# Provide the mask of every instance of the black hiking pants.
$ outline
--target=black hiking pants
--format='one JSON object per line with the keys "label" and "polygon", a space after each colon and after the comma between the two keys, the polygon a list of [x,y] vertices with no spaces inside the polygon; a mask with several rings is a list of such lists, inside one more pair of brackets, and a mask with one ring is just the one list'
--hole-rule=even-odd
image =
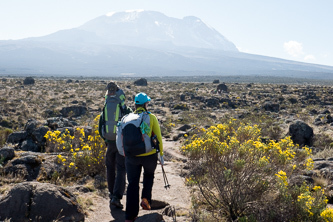
{"label": "black hiking pants", "polygon": [[117,149],[116,144],[115,142],[109,142],[108,145],[106,153],[106,159],[107,177],[108,187],[110,198],[111,199],[113,195],[119,199],[122,199],[123,194],[124,194],[126,179],[125,158],[124,156],[120,155]]}
{"label": "black hiking pants", "polygon": [[146,198],[151,205],[152,190],[154,179],[154,174],[157,164],[157,160],[158,158],[156,153],[152,155],[139,157],[126,157],[125,160],[127,174],[128,184],[126,198],[126,207],[125,220],[132,220],[137,217],[139,210],[139,184],[141,172],[143,167],[143,187],[142,191],[141,198]]}

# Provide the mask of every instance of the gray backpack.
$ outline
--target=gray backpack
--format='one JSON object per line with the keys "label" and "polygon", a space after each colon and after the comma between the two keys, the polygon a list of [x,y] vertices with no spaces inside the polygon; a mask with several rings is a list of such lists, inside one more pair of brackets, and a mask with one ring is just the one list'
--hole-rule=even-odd
{"label": "gray backpack", "polygon": [[125,115],[122,119],[118,124],[117,131],[117,138],[116,143],[118,151],[121,155],[126,156],[135,156],[149,152],[153,149],[151,142],[151,138],[147,134],[149,130],[150,121],[149,112],[143,112],[139,114],[132,113]]}
{"label": "gray backpack", "polygon": [[124,94],[122,90],[118,90],[114,96],[106,96],[105,104],[103,109],[102,116],[102,135],[101,135],[104,139],[116,141],[116,136],[117,124],[120,119],[121,119],[123,113],[122,102],[123,104],[125,98]]}

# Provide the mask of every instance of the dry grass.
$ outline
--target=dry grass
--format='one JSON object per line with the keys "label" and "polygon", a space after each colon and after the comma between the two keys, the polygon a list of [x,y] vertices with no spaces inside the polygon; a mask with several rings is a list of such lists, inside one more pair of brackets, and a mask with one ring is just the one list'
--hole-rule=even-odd
{"label": "dry grass", "polygon": [[[226,84],[229,92],[222,94],[216,94],[215,90],[218,85],[212,83],[184,82],[148,81],[148,86],[135,86],[133,83],[135,79],[116,79],[117,84],[123,89],[126,95],[128,105],[134,109],[133,98],[137,92],[145,92],[151,97],[150,110],[157,115],[165,129],[163,134],[167,135],[183,124],[187,124],[199,126],[212,125],[227,119],[244,116],[248,119],[257,116],[258,122],[267,123],[263,130],[271,139],[279,139],[287,130],[288,124],[281,124],[287,119],[304,119],[308,124],[312,124],[316,115],[309,115],[310,110],[322,111],[326,109],[333,111],[329,105],[324,105],[320,103],[333,104],[333,100],[329,95],[333,91],[331,86],[306,85],[253,84],[246,84],[230,83]],[[5,125],[6,121],[12,125],[8,127],[14,130],[21,130],[28,119],[33,118],[43,122],[49,117],[59,116],[61,108],[77,104],[88,108],[86,115],[79,117],[68,117],[82,125],[89,125],[102,109],[105,86],[109,80],[93,79],[75,79],[71,82],[67,82],[68,79],[46,78],[35,78],[35,85],[22,85],[24,78],[5,78],[8,80],[0,83],[0,106],[1,104],[0,114]],[[272,119],[274,126],[260,117],[266,112],[262,110],[262,103],[269,101],[280,104],[280,113],[267,113],[267,117]],[[206,101],[214,98],[219,100],[223,99],[232,103],[233,109],[228,102],[209,105]],[[327,131],[327,125],[314,126],[317,135]],[[313,92],[317,99],[302,100],[307,93]],[[172,109],[179,104],[185,106],[190,110],[186,111]],[[176,125],[171,129],[167,127],[166,122],[171,122]],[[181,101],[180,96],[185,94],[185,101]],[[332,138],[332,134],[328,135]]]}
{"label": "dry grass", "polygon": [[315,159],[316,158],[324,159],[328,158],[333,157],[333,148],[331,147],[325,147],[324,149],[319,152],[318,152],[311,157]]}
{"label": "dry grass", "polygon": [[89,211],[93,210],[92,208],[94,204],[92,195],[97,195],[93,193],[91,194],[77,194],[78,196],[76,197],[79,205],[80,205],[83,211],[84,211],[87,215]]}

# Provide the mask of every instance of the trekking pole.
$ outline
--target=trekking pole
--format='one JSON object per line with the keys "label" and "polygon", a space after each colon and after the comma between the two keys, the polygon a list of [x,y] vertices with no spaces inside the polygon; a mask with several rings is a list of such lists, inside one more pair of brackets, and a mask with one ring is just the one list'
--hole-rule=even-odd
{"label": "trekking pole", "polygon": [[163,164],[160,162],[161,164],[162,172],[165,186],[164,187],[165,189],[170,188],[170,183],[169,185],[168,180],[166,174],[164,170]]}
{"label": "trekking pole", "polygon": [[[160,157],[161,159],[159,159],[159,161],[161,165],[163,178],[165,186],[164,187],[165,189],[170,188],[171,185],[168,182],[168,180],[165,172],[164,169],[163,165],[161,160],[164,157]],[[156,153],[159,153],[160,152],[159,147],[159,142],[156,135],[155,135],[150,139],[152,139],[152,143],[154,146],[156,150]]]}

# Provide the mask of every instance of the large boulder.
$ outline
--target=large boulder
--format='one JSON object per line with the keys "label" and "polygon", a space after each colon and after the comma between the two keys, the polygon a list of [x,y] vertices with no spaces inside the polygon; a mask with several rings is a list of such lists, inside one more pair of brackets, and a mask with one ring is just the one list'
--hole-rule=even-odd
{"label": "large boulder", "polygon": [[177,130],[184,131],[188,130],[192,128],[190,125],[186,124],[182,126],[177,129]]}
{"label": "large boulder", "polygon": [[22,149],[20,150],[26,151],[39,152],[41,151],[41,147],[40,146],[39,147],[37,143],[32,140],[34,139],[29,138],[28,139],[22,142],[20,148]]}
{"label": "large boulder", "polygon": [[217,88],[217,92],[220,93],[224,92],[228,92],[228,87],[224,84],[226,83],[222,83],[218,85]]}
{"label": "large boulder", "polygon": [[49,129],[48,127],[42,126],[37,128],[33,131],[31,136],[33,140],[37,142],[38,144],[43,145],[46,141],[45,137],[44,137],[48,131]]}
{"label": "large boulder", "polygon": [[280,108],[280,105],[278,103],[274,103],[270,101],[268,101],[264,103],[262,107],[265,111],[275,112],[279,112]]}
{"label": "large boulder", "polygon": [[302,121],[298,120],[296,122],[292,123],[289,127],[289,131],[288,133],[295,144],[299,144],[301,146],[307,145],[308,146],[312,146],[313,144],[313,137],[314,135],[313,130],[309,125]]}
{"label": "large boulder", "polygon": [[205,102],[206,106],[211,107],[219,107],[220,103],[219,99],[214,97],[210,98],[207,98]]}
{"label": "large boulder", "polygon": [[27,133],[30,136],[37,127],[37,125],[40,123],[36,120],[34,119],[29,119],[26,124],[25,123],[24,129]]}
{"label": "large boulder", "polygon": [[72,127],[75,125],[77,125],[78,124],[72,121],[70,121],[66,118],[58,117],[52,117],[54,118],[49,118],[47,119],[47,123],[48,127],[52,129],[53,130],[55,130],[59,128]]}
{"label": "large boulder", "polygon": [[13,123],[10,121],[6,119],[0,119],[0,126],[7,128],[12,128],[13,127]]}
{"label": "large boulder", "polygon": [[11,221],[18,221],[22,222],[35,221],[72,221],[70,222],[79,221],[84,221],[84,214],[74,196],[70,191],[52,184],[33,182],[23,182],[25,183],[20,183],[13,187],[5,197],[0,200],[0,221],[7,219],[11,219]]}
{"label": "large boulder", "polygon": [[27,137],[27,133],[24,131],[17,131],[19,132],[14,132],[9,135],[7,139],[7,143],[11,143],[13,144],[20,143],[26,139]]}
{"label": "large boulder", "polygon": [[[13,159],[15,157],[15,153],[13,148],[9,147],[4,147],[0,149],[0,160],[5,161],[3,162]],[[0,163],[1,165],[1,161]]]}
{"label": "large boulder", "polygon": [[81,116],[85,114],[86,114],[87,110],[88,109],[84,106],[74,105],[75,106],[66,107],[62,108],[60,112],[64,117],[74,116],[75,117]]}
{"label": "large boulder", "polygon": [[134,80],[134,85],[139,86],[147,86],[147,79],[143,78],[141,78],[139,79],[135,81]]}
{"label": "large boulder", "polygon": [[25,125],[24,127],[24,131],[15,132],[9,135],[7,139],[7,143],[18,144],[17,148],[27,151],[40,152],[42,148],[43,147],[44,147],[46,143],[46,139],[44,137],[49,129],[48,127],[44,126],[38,126],[41,125],[39,122],[34,119],[29,119]]}
{"label": "large boulder", "polygon": [[23,82],[24,85],[31,85],[35,84],[35,81],[33,77],[26,77]]}
{"label": "large boulder", "polygon": [[34,155],[28,152],[27,151],[26,155],[12,160],[8,162],[4,168],[4,173],[6,174],[10,174],[16,176],[20,176],[29,181],[36,179],[39,173],[42,161],[41,160],[38,156],[39,155]]}

